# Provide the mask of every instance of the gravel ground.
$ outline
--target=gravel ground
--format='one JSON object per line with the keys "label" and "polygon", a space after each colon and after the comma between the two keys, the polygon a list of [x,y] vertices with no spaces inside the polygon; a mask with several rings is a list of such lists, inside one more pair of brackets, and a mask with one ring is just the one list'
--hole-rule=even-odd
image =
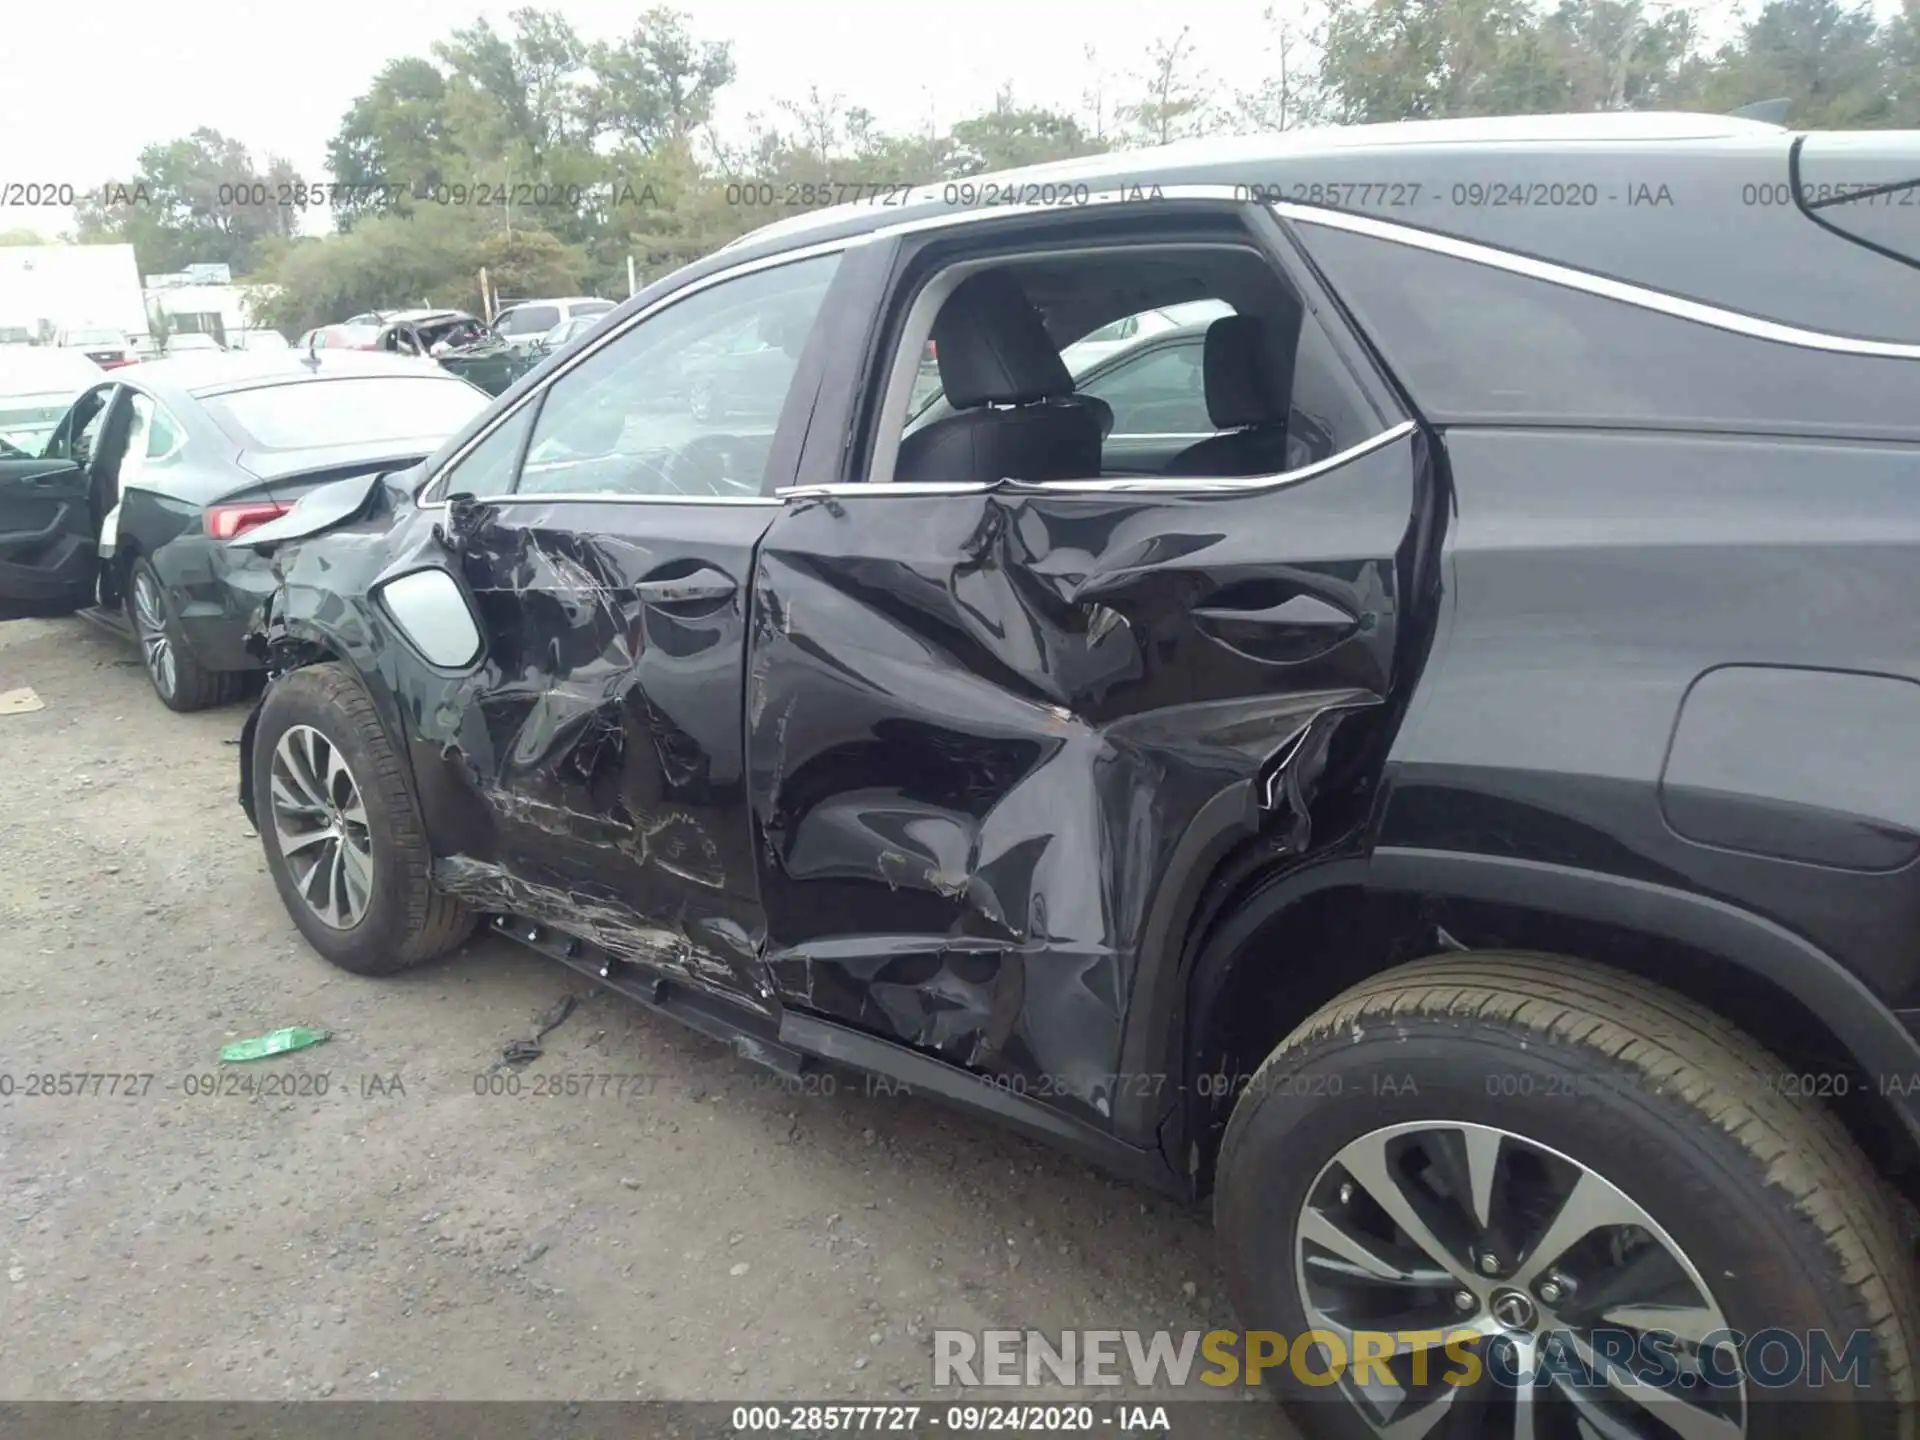
{"label": "gravel ground", "polygon": [[[788,1093],[727,1051],[494,936],[398,980],[365,980],[330,968],[306,947],[283,912],[233,792],[241,706],[181,717],[158,705],[130,649],[77,619],[0,625],[0,691],[31,685],[45,708],[0,718],[0,1075],[15,1078],[0,1106],[0,1250],[4,1250],[0,1398],[930,1399],[933,1327],[1205,1329],[1230,1324],[1203,1216],[925,1100],[869,1094],[843,1081],[832,1095]],[[331,1029],[330,1044],[217,1074],[220,1044],[292,1023]],[[582,999],[525,1071],[490,1071],[502,1048],[569,993]],[[30,1073],[123,1076],[118,1094],[26,1096]],[[534,1096],[541,1077],[614,1076],[585,1095]],[[230,1094],[217,1084],[270,1077],[308,1093]]]}

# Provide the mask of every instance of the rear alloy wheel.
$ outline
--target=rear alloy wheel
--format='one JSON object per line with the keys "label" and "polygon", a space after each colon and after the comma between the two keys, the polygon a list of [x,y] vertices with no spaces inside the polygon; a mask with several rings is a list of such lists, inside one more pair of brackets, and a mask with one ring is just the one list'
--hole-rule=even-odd
{"label": "rear alloy wheel", "polygon": [[354,973],[391,974],[454,949],[471,934],[475,917],[456,899],[438,892],[430,879],[431,857],[418,808],[397,756],[365,690],[348,667],[335,663],[299,669],[273,682],[262,700],[251,757],[255,811],[270,870],[291,917],[311,945],[331,962]]}
{"label": "rear alloy wheel", "polygon": [[1289,1348],[1260,1378],[1292,1402],[1306,1436],[1450,1440],[1735,1440],[1820,1434],[1827,1440],[1906,1435],[1913,1410],[1920,1301],[1891,1192],[1829,1111],[1767,1082],[1788,1068],[1712,1012],[1639,978],[1546,955],[1463,953],[1411,964],[1372,978],[1321,1009],[1278,1047],[1241,1091],[1222,1144],[1215,1193],[1216,1227],[1234,1307],[1247,1330],[1274,1332]]}
{"label": "rear alloy wheel", "polygon": [[140,559],[133,564],[126,604],[128,618],[139,643],[144,670],[161,702],[177,712],[191,712],[231,703],[240,697],[247,679],[243,673],[204,669],[181,645],[173,624],[164,588],[149,562]]}

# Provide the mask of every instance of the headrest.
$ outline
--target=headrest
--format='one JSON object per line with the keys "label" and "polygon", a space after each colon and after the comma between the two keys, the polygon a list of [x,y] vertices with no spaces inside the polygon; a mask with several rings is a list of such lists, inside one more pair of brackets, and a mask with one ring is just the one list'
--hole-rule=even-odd
{"label": "headrest", "polygon": [[1204,393],[1211,423],[1221,430],[1286,422],[1290,406],[1287,388],[1275,383],[1270,356],[1265,343],[1265,329],[1260,320],[1253,315],[1232,315],[1212,321],[1205,334],[1203,368]]}
{"label": "headrest", "polygon": [[977,273],[962,282],[945,302],[933,326],[939,374],[946,400],[956,411],[988,404],[1022,404],[1072,393],[1072,378],[1046,332],[1041,317],[1012,276],[1002,269]]}

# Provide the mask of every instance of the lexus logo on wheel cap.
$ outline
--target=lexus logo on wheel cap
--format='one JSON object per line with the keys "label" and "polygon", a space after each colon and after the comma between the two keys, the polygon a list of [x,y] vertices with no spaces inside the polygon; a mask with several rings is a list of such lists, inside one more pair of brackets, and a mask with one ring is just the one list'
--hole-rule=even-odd
{"label": "lexus logo on wheel cap", "polygon": [[1504,1290],[1495,1295],[1490,1306],[1491,1313],[1502,1326],[1514,1330],[1531,1329],[1536,1319],[1536,1308],[1532,1300],[1525,1294],[1516,1290]]}

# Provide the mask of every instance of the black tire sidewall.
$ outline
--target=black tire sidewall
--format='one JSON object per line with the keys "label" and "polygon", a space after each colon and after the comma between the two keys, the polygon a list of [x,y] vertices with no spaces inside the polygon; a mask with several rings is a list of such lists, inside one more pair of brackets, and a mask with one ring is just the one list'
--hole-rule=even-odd
{"label": "black tire sidewall", "polygon": [[[1837,1260],[1784,1192],[1766,1183],[1766,1167],[1729,1133],[1679,1098],[1659,1094],[1647,1075],[1601,1054],[1530,1032],[1523,1050],[1514,1035],[1441,1017],[1395,1016],[1391,1033],[1377,1038],[1323,1037],[1272,1063],[1242,1097],[1223,1151],[1214,1209],[1229,1290],[1243,1327],[1294,1336],[1310,1328],[1295,1290],[1295,1224],[1311,1185],[1344,1144],[1379,1128],[1415,1121],[1479,1123],[1515,1133],[1578,1161],[1619,1187],[1656,1220],[1705,1278],[1730,1327],[1748,1334],[1779,1328],[1801,1336],[1823,1328],[1840,1348],[1869,1318],[1836,1274]],[[1867,1392],[1849,1386],[1762,1388],[1749,1381],[1750,1435],[1792,1435],[1814,1422],[1828,1437],[1877,1432],[1893,1407],[1879,1403],[1866,1430],[1856,1432],[1838,1415],[1840,1399],[1880,1399],[1883,1365],[1876,1351]],[[1331,1387],[1308,1389],[1278,1369],[1267,1374],[1313,1418],[1312,1434],[1372,1434]],[[1825,1400],[1818,1411],[1773,1402]]]}
{"label": "black tire sidewall", "polygon": [[[411,902],[409,872],[399,848],[393,798],[381,781],[374,745],[386,748],[385,736],[366,737],[361,721],[326,688],[322,669],[295,672],[273,683],[262,701],[252,757],[254,793],[258,798],[259,831],[271,873],[289,914],[311,946],[332,963],[357,973],[378,974],[401,968]],[[335,929],[318,919],[299,892],[276,839],[271,797],[271,771],[276,746],[287,731],[298,725],[310,725],[340,752],[353,776],[367,814],[374,873],[373,890],[366,913],[352,929]]]}

